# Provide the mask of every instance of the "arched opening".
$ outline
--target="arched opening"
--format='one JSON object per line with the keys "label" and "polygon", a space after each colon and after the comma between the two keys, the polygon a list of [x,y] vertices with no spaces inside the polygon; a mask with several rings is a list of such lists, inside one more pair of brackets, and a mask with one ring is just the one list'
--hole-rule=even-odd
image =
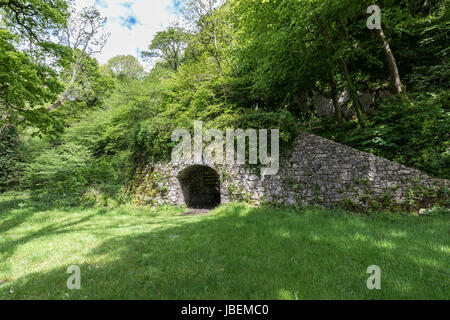
{"label": "arched opening", "polygon": [[192,165],[181,171],[177,177],[179,181],[186,205],[188,208],[197,209],[212,209],[220,204],[220,182],[218,173],[213,169],[207,166],[199,165]]}

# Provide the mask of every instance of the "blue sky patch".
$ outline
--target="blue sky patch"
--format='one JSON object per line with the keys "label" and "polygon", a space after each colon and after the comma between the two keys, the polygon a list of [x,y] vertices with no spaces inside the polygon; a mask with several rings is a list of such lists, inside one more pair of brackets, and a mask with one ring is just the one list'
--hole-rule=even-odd
{"label": "blue sky patch", "polygon": [[107,0],[95,0],[95,5],[96,5],[102,8],[108,8],[108,5]]}
{"label": "blue sky patch", "polygon": [[120,6],[130,9],[131,9],[132,5],[133,7],[133,2],[124,2],[120,3]]}
{"label": "blue sky patch", "polygon": [[138,20],[136,16],[130,15],[125,17],[120,17],[120,21],[121,26],[123,26],[129,29],[130,31],[137,23],[138,25]]}
{"label": "blue sky patch", "polygon": [[180,14],[183,8],[182,1],[180,0],[170,0],[172,1],[172,5],[167,7],[167,10],[172,14]]}
{"label": "blue sky patch", "polygon": [[154,36],[157,32],[163,30],[181,15],[184,4],[184,0],[74,0],[78,10],[84,7],[94,5],[100,11],[102,15],[109,19],[105,26],[105,31],[110,33],[110,37],[101,54],[97,57],[101,63],[105,63],[111,58],[117,55],[124,54],[130,54],[140,58],[140,51],[147,49],[149,44]]}

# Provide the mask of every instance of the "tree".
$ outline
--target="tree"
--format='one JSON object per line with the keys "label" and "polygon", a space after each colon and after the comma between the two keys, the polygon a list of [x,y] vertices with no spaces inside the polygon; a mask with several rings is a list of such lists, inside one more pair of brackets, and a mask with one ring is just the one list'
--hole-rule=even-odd
{"label": "tree", "polygon": [[141,79],[144,74],[144,69],[137,59],[131,55],[119,55],[112,58],[107,62],[107,67],[117,78],[122,79]]}
{"label": "tree", "polygon": [[39,44],[48,39],[51,31],[65,26],[68,18],[70,14],[68,10],[68,0],[36,0],[32,1],[22,0],[4,0],[0,2],[0,10],[3,11],[2,19],[7,28],[11,33],[19,35]]}
{"label": "tree", "polygon": [[31,1],[15,0],[0,1],[1,22],[0,35],[0,118],[3,122],[34,126],[45,132],[59,129],[53,118],[43,106],[54,101],[63,89],[58,80],[61,71],[67,64],[67,59],[69,55],[69,50],[53,40],[52,35],[53,31],[65,27],[69,15],[67,1],[59,0],[37,0]]}
{"label": "tree", "polygon": [[109,97],[115,86],[115,82],[108,69],[104,66],[100,66],[95,58],[88,56],[82,60],[78,68],[76,80],[72,83],[70,94],[64,104],[58,107],[56,111],[62,115],[66,123],[69,123],[83,118],[84,115],[88,112],[102,107],[105,99]]}
{"label": "tree", "polygon": [[[382,46],[383,51],[390,77],[391,86],[396,94],[401,94],[404,90],[401,82],[400,75],[395,58],[390,45],[381,25],[381,21],[379,21],[379,25],[375,27],[375,31]],[[375,18],[381,20],[381,13],[377,7],[372,6],[375,13],[375,17],[377,14],[379,18]],[[371,7],[369,7],[369,14],[370,12]],[[370,4],[366,1],[366,5]]]}
{"label": "tree", "polygon": [[142,52],[142,56],[145,58],[159,57],[160,58],[175,71],[177,71],[183,57],[183,52],[186,46],[187,35],[181,28],[174,26],[176,27],[170,27],[164,31],[157,32],[156,36],[153,39],[149,47],[150,51],[146,51]]}
{"label": "tree", "polygon": [[402,94],[404,91],[396,61],[394,55],[387,39],[381,26],[379,29],[376,29],[376,32],[380,41],[382,45],[383,51],[385,55],[386,61],[390,76],[391,82],[391,86],[396,94]]}
{"label": "tree", "polygon": [[[235,45],[239,75],[250,82],[252,96],[262,105],[272,108],[278,105],[299,105],[298,99],[302,92],[311,91],[326,95],[334,100],[337,121],[340,122],[342,113],[337,102],[336,93],[345,90],[350,94],[354,111],[362,127],[364,121],[360,110],[357,92],[363,84],[361,75],[366,75],[369,68],[374,69],[379,66],[377,52],[370,50],[374,47],[361,45],[369,33],[366,26],[366,9],[360,1],[349,1],[343,2],[327,0],[316,1],[310,0],[277,0],[267,1],[235,0],[233,7],[237,28],[237,45]],[[309,108],[301,107],[303,113],[310,113]]]}
{"label": "tree", "polygon": [[221,47],[221,43],[228,37],[225,30],[226,21],[222,11],[223,0],[187,0],[185,12],[185,16],[187,20],[191,25],[194,31],[196,31],[198,40],[204,45],[207,50],[214,58],[216,62],[219,74],[222,78],[223,74],[222,58]]}
{"label": "tree", "polygon": [[54,110],[67,100],[72,91],[77,79],[82,64],[85,59],[101,52],[109,36],[109,35],[102,30],[106,22],[106,18],[102,17],[99,12],[95,7],[87,7],[78,12],[73,12],[71,18],[69,19],[67,27],[62,29],[59,34],[60,43],[70,48],[72,53],[70,66],[65,75],[65,90],[59,98],[57,102],[52,105],[48,110]]}
{"label": "tree", "polygon": [[20,160],[18,142],[19,139],[18,136],[17,128],[11,125],[7,124],[0,127],[0,192],[2,192],[12,185],[17,182],[19,167],[18,161]]}

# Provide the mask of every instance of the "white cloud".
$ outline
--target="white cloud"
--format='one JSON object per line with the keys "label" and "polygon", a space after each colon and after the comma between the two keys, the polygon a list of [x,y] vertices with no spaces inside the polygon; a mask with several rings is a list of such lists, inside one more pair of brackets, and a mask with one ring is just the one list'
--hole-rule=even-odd
{"label": "white cloud", "polygon": [[100,63],[105,63],[111,58],[120,54],[130,54],[139,58],[138,52],[146,50],[156,32],[165,29],[172,22],[176,21],[177,17],[175,11],[173,0],[76,0],[75,2],[78,9],[88,6],[95,5],[102,15],[108,18],[105,28],[111,35],[101,54],[97,56]]}

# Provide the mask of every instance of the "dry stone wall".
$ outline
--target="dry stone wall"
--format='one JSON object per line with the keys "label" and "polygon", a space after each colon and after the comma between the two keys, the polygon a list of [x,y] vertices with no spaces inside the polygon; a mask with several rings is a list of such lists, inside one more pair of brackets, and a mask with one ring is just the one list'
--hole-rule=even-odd
{"label": "dry stone wall", "polygon": [[[221,204],[233,201],[272,202],[288,204],[310,205],[315,204],[327,207],[350,200],[356,203],[364,203],[368,197],[377,198],[390,194],[394,202],[401,203],[410,200],[412,191],[414,187],[433,188],[447,186],[448,180],[432,178],[420,171],[399,164],[308,133],[303,132],[299,135],[290,154],[280,160],[280,169],[277,175],[261,178],[258,171],[236,164],[216,164],[204,163],[200,164],[215,169],[219,175]],[[178,176],[181,171],[193,164],[169,163],[159,163],[155,165],[148,164],[136,173],[136,197],[140,204],[161,204],[184,205],[185,203]]]}

